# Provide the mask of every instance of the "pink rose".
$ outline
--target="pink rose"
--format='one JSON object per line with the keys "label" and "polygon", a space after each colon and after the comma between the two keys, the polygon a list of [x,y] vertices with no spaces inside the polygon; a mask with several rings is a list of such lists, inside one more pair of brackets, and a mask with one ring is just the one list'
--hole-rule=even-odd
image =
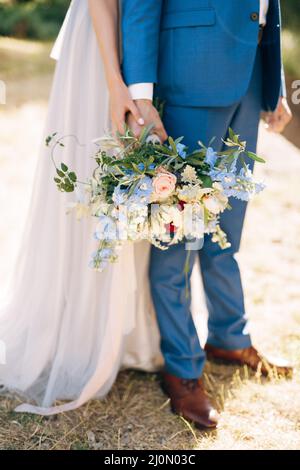
{"label": "pink rose", "polygon": [[165,199],[170,196],[175,189],[177,180],[176,176],[166,170],[162,167],[157,168],[157,176],[153,179],[152,183],[154,190],[154,198],[161,199]]}

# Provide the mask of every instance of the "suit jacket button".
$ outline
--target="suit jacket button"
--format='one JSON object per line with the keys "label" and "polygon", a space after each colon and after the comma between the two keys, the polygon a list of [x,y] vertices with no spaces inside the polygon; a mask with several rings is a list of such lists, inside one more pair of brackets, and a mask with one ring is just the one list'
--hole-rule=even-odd
{"label": "suit jacket button", "polygon": [[259,14],[256,12],[252,12],[250,16],[251,20],[255,22],[258,21],[259,17]]}

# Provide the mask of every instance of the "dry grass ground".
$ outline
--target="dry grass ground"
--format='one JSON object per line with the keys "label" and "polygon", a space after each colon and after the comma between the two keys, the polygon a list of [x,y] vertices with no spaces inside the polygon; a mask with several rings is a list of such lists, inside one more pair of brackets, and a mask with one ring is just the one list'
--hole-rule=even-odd
{"label": "dry grass ground", "polygon": [[[267,158],[267,165],[257,167],[257,175],[266,178],[268,189],[252,203],[249,209],[240,258],[253,339],[262,351],[285,355],[296,364],[296,372],[293,380],[283,381],[274,376],[265,381],[245,369],[207,363],[205,377],[208,390],[223,412],[219,430],[210,432],[199,432],[170,412],[168,402],[160,389],[158,376],[130,371],[122,372],[106,400],[90,402],[76,411],[49,418],[17,414],[12,411],[18,399],[6,397],[0,398],[0,449],[238,449],[300,449],[300,297],[299,287],[300,275],[300,235],[299,188],[300,152],[282,137],[268,134],[262,128],[260,136],[260,153]],[[50,46],[0,40],[0,79],[8,81],[8,104],[0,109],[0,254],[1,258],[0,285],[4,287],[15,253],[15,247],[21,235],[18,230],[24,220],[45,112],[52,68],[45,55]],[[200,323],[205,323],[205,307]],[[6,66],[2,68],[4,57]]]}

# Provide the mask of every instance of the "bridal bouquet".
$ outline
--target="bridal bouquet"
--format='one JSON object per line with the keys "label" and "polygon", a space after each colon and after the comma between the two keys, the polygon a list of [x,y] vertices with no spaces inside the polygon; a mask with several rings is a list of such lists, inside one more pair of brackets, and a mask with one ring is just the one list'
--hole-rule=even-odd
{"label": "bridal bouquet", "polygon": [[[259,162],[265,161],[246,149],[246,144],[230,129],[228,139],[224,142],[227,148],[223,153],[214,151],[211,144],[207,147],[199,141],[199,148],[191,153],[183,143],[183,138],[173,140],[170,136],[167,144],[161,144],[155,140],[151,134],[152,127],[144,128],[139,138],[134,137],[129,130],[115,138],[104,137],[97,140],[98,150],[95,156],[96,167],[89,180],[83,184],[85,189],[85,201],[81,199],[72,205],[79,218],[86,215],[96,218],[97,223],[94,236],[97,241],[97,249],[92,255],[91,266],[101,272],[108,264],[117,260],[120,247],[128,240],[133,242],[145,239],[157,247],[165,250],[170,246],[179,242],[200,239],[206,234],[212,234],[212,240],[225,249],[230,246],[219,224],[220,214],[226,209],[230,209],[229,197],[247,201],[255,194],[263,190],[264,184],[255,182],[251,171],[243,159],[245,155]],[[63,163],[57,167],[55,181],[60,191],[73,192],[78,188],[79,182],[75,173]],[[47,146],[63,145],[61,140],[54,134],[47,139]]]}

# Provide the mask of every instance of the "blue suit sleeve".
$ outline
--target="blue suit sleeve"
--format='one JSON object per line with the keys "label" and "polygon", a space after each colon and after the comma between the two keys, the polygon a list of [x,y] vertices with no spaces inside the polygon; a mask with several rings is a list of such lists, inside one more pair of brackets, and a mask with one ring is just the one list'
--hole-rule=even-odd
{"label": "blue suit sleeve", "polygon": [[[280,96],[286,98],[287,96],[286,81],[285,77],[285,73],[283,63],[281,65],[281,81]],[[280,31],[281,29],[282,31],[282,20],[281,7],[280,2],[278,2],[279,16]]]}
{"label": "blue suit sleeve", "polygon": [[131,85],[137,83],[157,83],[157,77],[158,58],[159,48],[159,38],[162,7],[163,0],[122,0],[122,53],[123,59],[122,68],[124,80],[127,85]]}

